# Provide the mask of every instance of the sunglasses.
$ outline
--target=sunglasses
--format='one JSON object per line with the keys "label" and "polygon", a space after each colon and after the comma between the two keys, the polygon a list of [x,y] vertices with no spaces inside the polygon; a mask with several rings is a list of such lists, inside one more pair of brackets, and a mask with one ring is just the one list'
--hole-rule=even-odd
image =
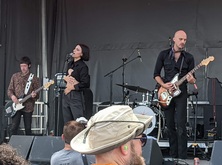
{"label": "sunglasses", "polygon": [[141,142],[141,146],[144,147],[145,146],[147,141],[147,137],[146,134],[142,134],[142,137],[138,138],[133,138],[135,139],[139,139]]}

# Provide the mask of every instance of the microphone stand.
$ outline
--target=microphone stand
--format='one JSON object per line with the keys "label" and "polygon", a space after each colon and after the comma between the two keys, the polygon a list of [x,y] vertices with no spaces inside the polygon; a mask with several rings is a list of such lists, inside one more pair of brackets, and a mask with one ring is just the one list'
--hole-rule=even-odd
{"label": "microphone stand", "polygon": [[59,121],[61,121],[60,118],[60,108],[62,104],[61,101],[62,103],[62,97],[59,101],[59,99],[61,92],[61,86],[64,76],[64,72],[65,74],[67,69],[67,65],[70,61],[71,62],[72,59],[70,55],[67,55],[66,58],[65,62],[63,64],[62,71],[63,71],[60,79],[58,83],[56,79],[56,85],[54,89],[55,93],[55,97],[56,101],[55,100],[56,105],[55,108],[56,106],[55,115],[55,130],[54,134],[57,136],[59,136],[63,133],[59,132],[63,130],[59,130]]}
{"label": "microphone stand", "polygon": [[196,97],[196,102],[195,107],[193,102],[191,99],[191,108],[193,109],[194,117],[194,140],[190,147],[189,148],[193,147],[191,148],[195,149],[193,151],[193,156],[197,156],[197,151],[198,149],[201,153],[203,158],[206,158],[208,161],[209,159],[206,154],[206,153],[202,151],[200,147],[196,141],[197,141],[197,116],[196,112],[198,107],[198,92],[194,92],[191,94],[187,96],[189,97],[193,95]]}
{"label": "microphone stand", "polygon": [[[125,64],[127,60],[127,58],[123,58],[122,60],[123,62],[122,67],[123,65],[122,78],[122,85],[126,85],[125,84]],[[125,100],[126,95],[125,97],[125,94],[126,88],[123,86],[122,91],[123,96],[123,100],[122,101],[125,106],[126,101]]]}
{"label": "microphone stand", "polygon": [[[113,103],[112,96],[113,92],[112,94],[113,80],[113,73],[119,69],[123,67],[123,71],[122,75],[123,79],[122,82],[124,86],[125,84],[124,80],[125,78],[125,73],[124,75],[125,70],[125,66],[133,61],[138,58],[140,58],[140,56],[138,56],[132,59],[127,62],[125,62],[124,58],[123,60],[123,64],[118,67],[115,69],[111,71],[105,75],[103,76],[105,77],[109,76],[110,78],[110,105],[114,104]],[[123,101],[125,97],[124,89],[123,90]]]}

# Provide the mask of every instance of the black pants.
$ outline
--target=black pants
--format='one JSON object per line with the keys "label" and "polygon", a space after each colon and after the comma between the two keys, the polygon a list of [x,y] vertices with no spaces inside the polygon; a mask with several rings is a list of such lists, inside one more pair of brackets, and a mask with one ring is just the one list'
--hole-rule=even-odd
{"label": "black pants", "polygon": [[17,111],[15,115],[12,119],[11,131],[11,135],[16,135],[18,134],[18,130],[20,123],[21,119],[21,115],[23,115],[23,119],[25,128],[25,133],[26,135],[30,135],[32,134],[31,130],[32,118],[32,112],[25,112],[21,110]]}
{"label": "black pants", "polygon": [[185,89],[179,96],[178,96],[172,99],[170,104],[168,108],[164,110],[165,118],[166,116],[166,122],[168,130],[168,134],[170,147],[170,152],[172,157],[177,158],[186,159],[187,157],[187,140],[186,125],[187,111],[186,106],[187,108],[187,93]]}
{"label": "black pants", "polygon": [[64,93],[63,100],[63,111],[62,109],[63,114],[64,124],[67,122],[72,120],[76,120],[78,118],[83,116],[83,112],[84,108],[83,103],[83,97],[82,92],[78,91],[71,91],[70,93],[66,95]]}

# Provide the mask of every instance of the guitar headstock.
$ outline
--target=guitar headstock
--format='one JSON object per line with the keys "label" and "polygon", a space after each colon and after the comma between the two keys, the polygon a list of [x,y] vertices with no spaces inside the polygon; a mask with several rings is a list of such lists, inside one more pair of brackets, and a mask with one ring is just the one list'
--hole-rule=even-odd
{"label": "guitar headstock", "polygon": [[44,84],[44,88],[49,88],[50,86],[50,85],[54,84],[54,80],[49,80],[51,81]]}
{"label": "guitar headstock", "polygon": [[203,60],[202,60],[200,64],[202,65],[200,66],[205,65],[206,66],[210,63],[208,62],[214,61],[214,56],[209,56],[209,57]]}

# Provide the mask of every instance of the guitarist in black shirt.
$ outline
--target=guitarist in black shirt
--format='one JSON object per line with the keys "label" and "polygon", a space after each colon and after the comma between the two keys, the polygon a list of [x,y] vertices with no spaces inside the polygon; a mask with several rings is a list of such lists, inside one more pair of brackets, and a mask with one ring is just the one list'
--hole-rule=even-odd
{"label": "guitarist in black shirt", "polygon": [[[171,157],[175,158],[186,159],[187,157],[187,141],[186,126],[187,108],[186,110],[187,104],[187,83],[194,84],[196,80],[192,73],[189,72],[194,68],[194,63],[195,63],[193,55],[192,55],[184,50],[187,39],[187,34],[182,30],[180,30],[175,33],[173,40],[175,44],[169,49],[161,51],[157,59],[154,71],[154,78],[160,86],[158,94],[160,104],[165,114],[168,131]],[[185,76],[185,80],[181,84],[177,84],[177,78],[181,78]],[[162,67],[164,70],[164,75],[162,79],[161,74]]]}

